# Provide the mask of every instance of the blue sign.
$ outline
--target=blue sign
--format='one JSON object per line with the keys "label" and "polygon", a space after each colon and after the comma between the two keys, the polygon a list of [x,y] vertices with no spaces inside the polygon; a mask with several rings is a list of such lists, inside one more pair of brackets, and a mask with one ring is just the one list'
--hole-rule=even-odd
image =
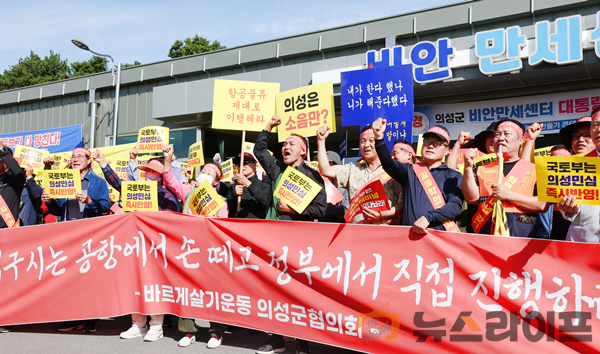
{"label": "blue sign", "polygon": [[394,141],[399,140],[411,141],[413,116],[413,88],[412,65],[396,65],[385,67],[373,68],[341,73],[341,88],[342,126],[348,126],[359,125],[363,127],[377,119],[382,118],[388,120],[385,134],[385,141],[392,150]]}
{"label": "blue sign", "polygon": [[339,141],[339,155],[341,159],[344,159],[347,155],[347,149],[348,133],[349,132],[345,131],[344,135]]}
{"label": "blue sign", "polygon": [[24,146],[47,150],[51,153],[65,152],[72,151],[74,148],[82,146],[82,125],[42,130],[0,135],[3,145],[12,148],[17,145],[22,145]]}

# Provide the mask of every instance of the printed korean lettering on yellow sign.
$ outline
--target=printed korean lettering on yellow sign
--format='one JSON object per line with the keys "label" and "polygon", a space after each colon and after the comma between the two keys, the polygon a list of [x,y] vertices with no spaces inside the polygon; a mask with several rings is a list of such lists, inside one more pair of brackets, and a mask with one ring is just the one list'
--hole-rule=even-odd
{"label": "printed korean lettering on yellow sign", "polygon": [[535,162],[536,166],[538,199],[540,201],[557,203],[561,201],[564,196],[572,195],[576,196],[576,204],[595,205],[600,205],[600,189],[597,182],[598,171],[600,173],[600,159],[593,157],[570,157],[556,156],[554,157],[536,157]]}
{"label": "printed korean lettering on yellow sign", "polygon": [[301,214],[317,195],[322,188],[322,187],[305,175],[294,168],[288,166],[281,177],[279,182],[275,189],[274,196],[287,204],[298,213]]}
{"label": "printed korean lettering on yellow sign", "polygon": [[279,91],[280,83],[257,82],[226,80],[215,80],[214,87],[212,129],[241,130],[260,132],[275,113],[275,96]]}
{"label": "printed korean lettering on yellow sign", "polygon": [[44,170],[44,165],[43,161],[49,154],[48,150],[44,150],[18,145],[15,148],[14,157],[22,159],[20,167],[25,167],[28,165],[32,167],[35,171]]}
{"label": "printed korean lettering on yellow sign", "polygon": [[117,175],[121,180],[127,180],[127,169],[129,161],[128,159],[114,159],[109,162],[111,168]]}
{"label": "printed korean lettering on yellow sign", "polygon": [[109,192],[109,197],[111,201],[112,202],[116,202],[120,200],[120,194],[117,190],[113,188],[109,185],[107,184]]}
{"label": "printed korean lettering on yellow sign", "polygon": [[323,125],[331,126],[331,132],[335,133],[336,129],[333,96],[333,86],[331,81],[303,87],[283,92],[276,95],[276,100],[277,114],[282,120],[281,124],[278,128],[278,139],[280,142],[286,140],[293,132],[304,137],[316,136],[316,129]]}
{"label": "printed korean lettering on yellow sign", "polygon": [[71,157],[72,153],[70,152],[66,152],[64,153],[57,153],[53,155],[53,159],[54,163],[51,169],[54,170],[66,169],[70,164],[71,162]]}
{"label": "printed korean lettering on yellow sign", "polygon": [[157,190],[157,185],[156,181],[122,181],[122,203],[124,211],[131,211],[135,210],[146,211],[158,211]]}
{"label": "printed korean lettering on yellow sign", "polygon": [[155,126],[150,126],[139,129],[137,144],[139,154],[143,153],[162,152],[165,144],[169,144],[169,128],[165,127]]}
{"label": "printed korean lettering on yellow sign", "polygon": [[220,168],[221,166],[222,175],[220,179],[221,182],[231,182],[234,175],[234,168],[233,159],[229,159],[221,163]]}
{"label": "printed korean lettering on yellow sign", "polygon": [[50,170],[44,171],[43,180],[44,188],[51,198],[75,198],[76,194],[82,192],[81,183],[81,178],[79,170],[70,170],[55,170],[57,171]]}
{"label": "printed korean lettering on yellow sign", "polygon": [[189,200],[188,205],[194,215],[216,215],[225,204],[225,202],[218,194],[207,179],[195,189],[193,196]]}
{"label": "printed korean lettering on yellow sign", "polygon": [[[150,159],[154,157],[150,155],[146,155],[140,156],[138,154],[138,156],[136,159],[137,166],[142,166],[147,165]],[[138,169],[139,177],[140,179],[144,180],[146,172]]]}
{"label": "printed korean lettering on yellow sign", "polygon": [[198,166],[202,166],[205,164],[203,150],[202,145],[202,141],[198,141],[190,146],[189,148],[188,159],[188,166],[196,167]]}

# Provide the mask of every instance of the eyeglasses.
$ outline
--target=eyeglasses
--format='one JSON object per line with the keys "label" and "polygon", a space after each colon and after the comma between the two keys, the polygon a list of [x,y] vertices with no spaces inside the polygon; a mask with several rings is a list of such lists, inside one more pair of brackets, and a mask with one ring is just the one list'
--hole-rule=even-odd
{"label": "eyeglasses", "polygon": [[79,154],[77,155],[72,155],[71,159],[86,159],[90,158],[86,155]]}
{"label": "eyeglasses", "polygon": [[584,134],[578,133],[580,134],[574,134],[572,135],[572,139],[579,140],[582,136],[585,139],[591,139],[591,135],[588,133],[582,133]]}
{"label": "eyeglasses", "polygon": [[427,139],[424,139],[423,141],[423,145],[426,146],[428,146],[433,145],[435,149],[436,148],[437,148],[441,145],[443,145],[447,147],[448,145],[440,141],[435,141]]}

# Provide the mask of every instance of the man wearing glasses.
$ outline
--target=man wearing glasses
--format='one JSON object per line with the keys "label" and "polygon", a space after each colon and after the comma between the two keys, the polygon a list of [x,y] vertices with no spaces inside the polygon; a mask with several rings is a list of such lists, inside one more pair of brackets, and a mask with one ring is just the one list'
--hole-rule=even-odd
{"label": "man wearing glasses", "polygon": [[412,231],[418,234],[426,234],[428,229],[443,230],[455,232],[459,232],[458,226],[452,220],[461,213],[463,198],[460,188],[462,181],[462,175],[458,171],[449,169],[443,161],[445,155],[449,154],[449,147],[450,137],[447,129],[441,126],[432,126],[423,136],[423,145],[421,153],[424,162],[412,164],[399,162],[392,159],[388,148],[383,138],[387,121],[380,118],[373,123],[373,130],[375,137],[375,149],[385,171],[403,187],[405,205],[401,225],[412,226]]}
{"label": "man wearing glasses", "polygon": [[[83,148],[77,148],[73,150],[71,160],[71,169],[80,171],[82,192],[76,194],[76,198],[62,199],[52,199],[46,191],[42,195],[42,200],[47,206],[50,213],[54,215],[60,216],[59,221],[65,221],[76,220],[99,216],[108,212],[111,206],[107,184],[104,180],[97,176],[91,169],[92,162],[90,150]],[[83,329],[83,333],[92,333],[96,331],[96,324],[98,320],[77,321],[65,322],[56,329],[61,332],[70,331],[76,329]]]}

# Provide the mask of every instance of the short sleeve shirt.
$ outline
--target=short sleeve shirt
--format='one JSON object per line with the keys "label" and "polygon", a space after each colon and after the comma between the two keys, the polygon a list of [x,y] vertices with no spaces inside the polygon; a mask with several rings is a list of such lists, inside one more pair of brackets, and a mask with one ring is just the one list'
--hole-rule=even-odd
{"label": "short sleeve shirt", "polygon": [[[373,172],[369,169],[367,164],[363,162],[356,162],[343,165],[334,165],[333,167],[336,174],[336,187],[346,188],[348,190],[350,199],[354,197],[358,191],[372,179],[377,176],[385,172],[381,164]],[[394,206],[400,202],[403,202],[403,194],[401,185],[392,179],[383,185],[390,207]],[[354,218],[353,223],[365,223],[363,215],[359,214]],[[399,222],[397,218],[385,220],[382,224],[398,224]]]}

